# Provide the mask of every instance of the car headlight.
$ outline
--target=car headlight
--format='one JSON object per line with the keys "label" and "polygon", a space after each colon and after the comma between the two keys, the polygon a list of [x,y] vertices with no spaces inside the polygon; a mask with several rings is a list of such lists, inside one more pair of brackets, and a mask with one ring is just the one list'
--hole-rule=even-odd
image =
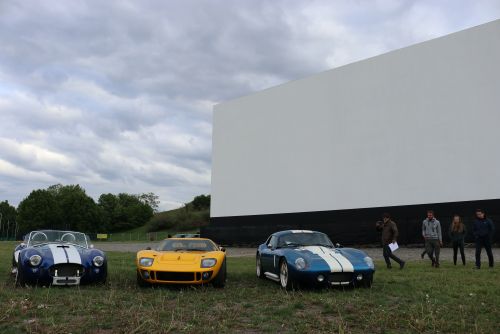
{"label": "car headlight", "polygon": [[94,266],[99,267],[101,267],[104,263],[104,259],[103,257],[98,255],[93,258],[93,262]]}
{"label": "car headlight", "polygon": [[295,264],[297,269],[302,270],[306,267],[306,263],[304,259],[300,257],[295,260]]}
{"label": "car headlight", "polygon": [[152,265],[154,261],[154,259],[152,258],[140,258],[139,263],[140,265],[144,267],[148,267],[152,266]]}
{"label": "car headlight", "polygon": [[29,259],[30,264],[35,267],[40,265],[41,261],[42,261],[42,257],[39,255],[32,255]]}
{"label": "car headlight", "polygon": [[201,267],[204,268],[210,268],[216,265],[217,261],[216,259],[212,258],[208,258],[206,259],[202,259],[201,263]]}
{"label": "car headlight", "polygon": [[371,258],[367,256],[367,257],[364,258],[365,263],[371,268],[373,269],[374,267],[374,263],[372,259],[373,258]]}

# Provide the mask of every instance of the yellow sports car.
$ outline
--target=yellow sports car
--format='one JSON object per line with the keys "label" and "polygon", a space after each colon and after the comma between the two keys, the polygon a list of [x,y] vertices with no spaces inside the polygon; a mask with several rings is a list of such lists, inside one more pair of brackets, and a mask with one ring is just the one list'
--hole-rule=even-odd
{"label": "yellow sports car", "polygon": [[170,238],[162,241],[157,250],[142,250],[137,253],[136,261],[137,269],[137,282],[139,286],[148,286],[152,284],[204,284],[211,283],[216,287],[224,287],[226,280],[226,258],[225,249],[216,245],[212,240],[201,238]]}

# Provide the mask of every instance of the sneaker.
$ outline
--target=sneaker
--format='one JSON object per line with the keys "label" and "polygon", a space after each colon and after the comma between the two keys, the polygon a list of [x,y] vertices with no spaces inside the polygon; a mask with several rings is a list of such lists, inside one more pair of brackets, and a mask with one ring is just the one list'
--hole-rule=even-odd
{"label": "sneaker", "polygon": [[474,266],[473,268],[474,270],[478,270],[481,268],[477,266]]}
{"label": "sneaker", "polygon": [[403,260],[400,264],[400,269],[403,269],[405,265],[405,263]]}
{"label": "sneaker", "polygon": [[435,264],[435,268],[439,268],[440,265],[437,261]]}
{"label": "sneaker", "polygon": [[387,266],[387,269],[392,269],[392,266]]}

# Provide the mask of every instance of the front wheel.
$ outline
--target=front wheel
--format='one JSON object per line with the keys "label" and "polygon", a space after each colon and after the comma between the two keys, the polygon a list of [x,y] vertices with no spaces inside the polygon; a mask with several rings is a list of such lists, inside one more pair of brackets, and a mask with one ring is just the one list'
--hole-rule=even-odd
{"label": "front wheel", "polygon": [[257,254],[256,259],[256,273],[257,277],[263,279],[264,277],[263,270],[261,262],[261,258],[260,254]]}
{"label": "front wheel", "polygon": [[290,276],[290,274],[287,262],[285,258],[283,258],[280,263],[280,276],[279,274],[280,283],[281,287],[285,289],[286,290],[293,290],[294,286],[294,284],[293,280]]}
{"label": "front wheel", "polygon": [[214,287],[219,288],[223,288],[225,285],[227,277],[227,272],[226,263],[225,258],[217,275],[213,281],[212,283]]}
{"label": "front wheel", "polygon": [[137,281],[137,285],[142,288],[150,287],[151,285],[151,284],[143,279],[138,271],[137,270],[137,275],[136,279]]}
{"label": "front wheel", "polygon": [[26,282],[24,278],[23,271],[23,269],[18,266],[17,269],[15,281],[15,286],[20,287],[24,287],[26,286]]}
{"label": "front wheel", "polygon": [[373,283],[373,275],[371,275],[366,277],[362,280],[361,284],[363,288],[371,288]]}

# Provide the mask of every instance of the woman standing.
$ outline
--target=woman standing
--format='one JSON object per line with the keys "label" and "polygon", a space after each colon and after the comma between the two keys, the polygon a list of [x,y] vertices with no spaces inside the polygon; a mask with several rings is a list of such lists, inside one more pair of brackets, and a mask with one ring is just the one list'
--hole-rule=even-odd
{"label": "woman standing", "polygon": [[458,249],[460,249],[461,257],[463,265],[465,265],[464,243],[464,239],[467,231],[465,226],[462,221],[461,217],[458,215],[454,215],[449,231],[449,236],[452,242],[453,250],[453,259],[455,266],[457,262],[457,255]]}

